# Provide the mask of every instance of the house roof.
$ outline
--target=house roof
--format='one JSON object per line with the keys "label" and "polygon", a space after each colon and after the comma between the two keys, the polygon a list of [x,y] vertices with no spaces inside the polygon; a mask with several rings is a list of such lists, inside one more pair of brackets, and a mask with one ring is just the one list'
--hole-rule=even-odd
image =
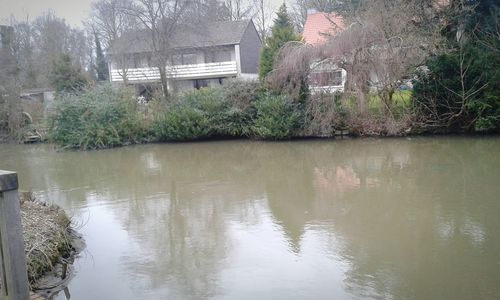
{"label": "house roof", "polygon": [[334,13],[326,13],[320,12],[308,15],[306,22],[304,26],[303,38],[305,43],[315,45],[320,44],[326,41],[328,36],[332,36],[337,34],[345,28],[345,23],[344,18]]}
{"label": "house roof", "polygon": [[[240,43],[249,25],[254,26],[252,20],[242,20],[240,21],[234,21],[216,22],[207,24],[201,28],[197,28],[187,25],[182,25],[177,28],[169,40],[171,49],[179,49],[198,48],[215,46],[234,45]],[[109,52],[110,54],[117,53],[138,53],[151,51],[151,39],[150,34],[146,29],[127,33],[112,43]]]}

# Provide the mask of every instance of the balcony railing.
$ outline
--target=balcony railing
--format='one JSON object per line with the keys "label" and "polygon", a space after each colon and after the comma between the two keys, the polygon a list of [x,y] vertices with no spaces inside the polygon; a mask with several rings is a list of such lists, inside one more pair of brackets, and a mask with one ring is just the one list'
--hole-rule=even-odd
{"label": "balcony railing", "polygon": [[[190,65],[168,66],[167,69],[167,77],[174,79],[196,79],[211,78],[237,76],[238,72],[236,61],[228,61],[226,62],[196,64]],[[152,82],[160,80],[160,74],[158,68],[154,67],[147,68],[131,68],[122,70],[118,69],[111,69],[111,80],[114,82],[119,82],[123,81],[123,76],[124,74],[129,82]]]}

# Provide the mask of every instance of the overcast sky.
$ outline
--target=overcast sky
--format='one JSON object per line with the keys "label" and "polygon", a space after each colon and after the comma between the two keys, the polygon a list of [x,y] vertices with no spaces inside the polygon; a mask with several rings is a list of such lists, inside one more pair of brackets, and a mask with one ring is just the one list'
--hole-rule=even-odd
{"label": "overcast sky", "polygon": [[0,0],[0,23],[8,23],[9,18],[12,14],[17,19],[26,19],[27,15],[32,20],[43,13],[49,10],[53,10],[57,16],[66,19],[68,24],[80,26],[82,21],[88,18],[91,0]]}
{"label": "overcast sky", "polygon": [[[90,10],[90,5],[93,0],[0,0],[0,24],[8,24],[11,14],[18,20],[25,20],[27,16],[32,20],[44,13],[50,10],[54,11],[57,16],[65,19],[68,24],[75,26],[81,26],[82,22],[88,18]],[[284,1],[282,0],[266,0],[267,4],[274,10]]]}

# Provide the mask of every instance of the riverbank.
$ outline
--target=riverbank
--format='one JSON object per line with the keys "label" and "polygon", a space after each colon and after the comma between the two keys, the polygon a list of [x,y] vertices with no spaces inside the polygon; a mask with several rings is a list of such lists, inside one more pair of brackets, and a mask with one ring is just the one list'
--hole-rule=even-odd
{"label": "riverbank", "polygon": [[[20,192],[21,212],[21,216],[22,222],[29,283],[32,290],[51,289],[63,284],[70,277],[68,267],[82,247],[78,245],[80,239],[72,228],[71,218],[67,215],[65,211],[55,205],[49,205],[36,201],[32,193],[28,192]],[[53,280],[57,276],[60,280]]]}
{"label": "riverbank", "polygon": [[500,132],[500,124],[495,123],[493,127],[467,126],[436,122],[427,122],[423,115],[419,115],[412,102],[413,93],[406,91],[399,91],[393,95],[394,100],[389,107],[384,106],[379,96],[370,95],[364,108],[359,108],[354,98],[338,95],[310,95],[305,99],[278,94],[266,89],[258,82],[242,82],[232,81],[219,88],[207,88],[186,92],[173,96],[169,101],[154,98],[147,103],[138,103],[132,90],[114,85],[102,85],[78,94],[63,95],[56,101],[55,108],[49,119],[48,140],[64,149],[69,148],[85,150],[111,148],[133,144],[156,142],[177,142],[237,138],[245,138],[263,140],[288,140],[298,138],[334,137],[339,135],[383,137],[427,134]]}

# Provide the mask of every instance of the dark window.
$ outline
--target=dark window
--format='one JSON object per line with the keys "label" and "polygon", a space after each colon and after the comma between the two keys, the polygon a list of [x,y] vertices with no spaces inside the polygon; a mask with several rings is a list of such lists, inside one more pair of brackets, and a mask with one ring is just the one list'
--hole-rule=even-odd
{"label": "dark window", "polygon": [[208,87],[209,83],[209,81],[208,80],[200,79],[195,79],[197,80],[193,80],[194,88],[196,89],[205,88],[203,87]]}
{"label": "dark window", "polygon": [[183,54],[183,63],[184,65],[197,64],[197,55],[195,54]]}
{"label": "dark window", "polygon": [[342,73],[339,69],[339,71],[331,71],[315,72],[311,73],[310,78],[310,82],[311,86],[338,86],[342,85]]}
{"label": "dark window", "polygon": [[172,64],[175,65],[180,65],[184,64],[182,62],[182,55],[180,54],[178,55],[173,55],[172,58]]}
{"label": "dark window", "polygon": [[175,54],[177,55],[172,55],[172,64],[175,65],[185,65],[196,64],[199,62],[197,61],[198,57],[197,54]]}
{"label": "dark window", "polygon": [[218,49],[220,50],[215,50],[208,52],[205,53],[205,62],[207,63],[211,63],[222,62],[231,61],[231,52],[232,51],[228,50]]}
{"label": "dark window", "polygon": [[227,50],[223,50],[215,52],[215,57],[214,62],[222,62],[231,61],[231,52]]}
{"label": "dark window", "polygon": [[133,67],[135,68],[139,68],[143,67],[143,56],[140,54],[134,54],[133,57]]}

